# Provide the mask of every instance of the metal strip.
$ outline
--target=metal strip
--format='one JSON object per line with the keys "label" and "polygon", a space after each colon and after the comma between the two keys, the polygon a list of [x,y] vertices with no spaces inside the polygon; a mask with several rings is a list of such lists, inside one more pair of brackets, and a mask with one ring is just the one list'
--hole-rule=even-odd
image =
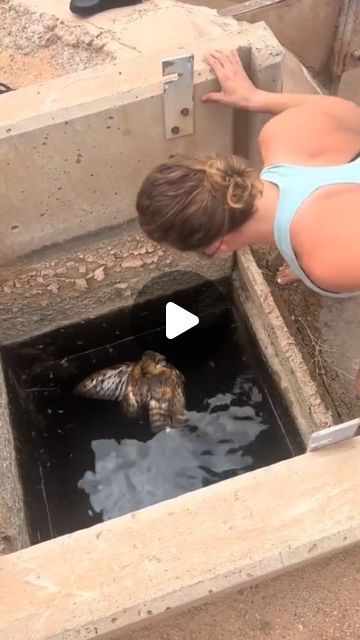
{"label": "metal strip", "polygon": [[163,97],[164,111],[164,121],[165,135],[166,139],[170,139],[192,134],[194,130],[193,97],[194,61],[194,55],[190,55],[170,59],[162,60],[162,76],[177,75],[177,78],[164,83]]}
{"label": "metal strip", "polygon": [[360,418],[358,418],[353,420],[336,425],[313,433],[310,438],[307,449],[307,452],[309,452],[324,448],[324,447],[336,444],[355,436],[360,432]]}

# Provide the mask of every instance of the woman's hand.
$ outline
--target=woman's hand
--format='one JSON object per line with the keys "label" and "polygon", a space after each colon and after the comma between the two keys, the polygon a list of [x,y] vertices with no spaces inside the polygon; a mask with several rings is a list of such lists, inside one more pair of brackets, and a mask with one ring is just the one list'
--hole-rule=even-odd
{"label": "woman's hand", "polygon": [[218,102],[235,108],[256,109],[256,99],[259,92],[247,76],[236,50],[225,52],[216,50],[207,54],[204,58],[217,77],[221,86],[221,91],[209,93],[204,96],[202,100],[205,102]]}

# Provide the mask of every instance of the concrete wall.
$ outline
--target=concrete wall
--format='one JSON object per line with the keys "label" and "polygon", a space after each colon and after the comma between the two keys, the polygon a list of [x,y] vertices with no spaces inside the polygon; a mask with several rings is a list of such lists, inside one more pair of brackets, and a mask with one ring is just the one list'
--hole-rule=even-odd
{"label": "concrete wall", "polygon": [[319,71],[323,68],[331,54],[333,45],[340,5],[340,0],[290,0],[249,0],[238,5],[234,2],[233,7],[220,10],[221,15],[233,17],[238,20],[244,20],[254,23],[260,20],[265,22],[270,28],[281,44],[290,51],[312,70]]}
{"label": "concrete wall", "polygon": [[[245,57],[253,40],[256,49],[254,72],[271,62],[272,74],[276,74],[278,45],[264,25],[251,26],[220,18],[209,10],[163,2],[143,10],[141,23],[134,30],[127,17],[124,23],[123,41],[127,43],[144,43],[131,59],[117,66],[104,66],[63,77],[2,96],[2,111],[0,117],[0,158],[2,165],[1,181],[3,193],[2,205],[0,259],[3,263],[55,243],[59,243],[103,229],[117,226],[135,217],[134,202],[140,181],[149,169],[175,152],[209,151],[230,152],[234,149],[234,124],[232,111],[220,106],[206,106],[200,103],[200,96],[212,86],[211,74],[202,60],[203,53],[211,47],[239,46]],[[161,62],[163,58],[190,52],[195,53],[195,100],[194,135],[169,141],[164,138]],[[184,29],[177,30],[172,49],[154,52],[156,46],[167,44],[165,39],[154,41],[154,12],[160,29],[165,10],[169,24],[181,15]],[[247,130],[235,133],[245,147],[252,147]],[[197,39],[195,45],[189,37],[206,32],[203,24],[208,21],[208,38]]]}

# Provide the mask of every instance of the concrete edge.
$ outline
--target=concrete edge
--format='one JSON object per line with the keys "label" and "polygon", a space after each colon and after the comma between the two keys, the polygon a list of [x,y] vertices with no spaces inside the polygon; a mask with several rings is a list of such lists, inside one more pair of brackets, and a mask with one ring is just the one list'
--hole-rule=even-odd
{"label": "concrete edge", "polygon": [[245,587],[356,544],[360,541],[360,513],[357,507],[360,484],[358,468],[360,437],[346,443],[284,461],[75,533],[0,558],[0,637],[15,640],[64,640],[76,637],[80,640],[105,639],[138,627],[158,616],[175,612],[228,591]]}
{"label": "concrete edge", "polygon": [[30,541],[27,529],[23,493],[21,485],[16,457],[14,437],[12,431],[9,413],[9,400],[5,382],[2,363],[0,358],[0,477],[0,554],[13,552],[29,545]]}
{"label": "concrete edge", "polygon": [[272,295],[271,291],[253,257],[249,249],[237,253],[237,269],[234,274],[236,290],[249,322],[255,334],[264,357],[270,370],[282,392],[284,398],[293,416],[300,433],[306,445],[312,432],[330,426],[334,423],[333,417],[331,412],[320,398],[316,385],[311,378],[307,367],[299,349],[289,331]]}
{"label": "concrete edge", "polygon": [[[43,127],[79,117],[162,93],[165,80],[162,75],[161,60],[194,52],[194,85],[215,77],[203,60],[203,55],[210,49],[220,47],[231,47],[243,50],[246,55],[254,37],[263,38],[264,26],[260,23],[256,25],[239,25],[239,31],[216,38],[206,39],[165,50],[161,50],[146,56],[146,65],[143,56],[136,56],[114,64],[106,64],[49,80],[41,83],[27,86],[2,96],[2,107],[0,115],[0,136],[5,137],[38,127]],[[170,80],[172,76],[167,76],[166,81]],[[272,40],[269,35],[269,47]]]}

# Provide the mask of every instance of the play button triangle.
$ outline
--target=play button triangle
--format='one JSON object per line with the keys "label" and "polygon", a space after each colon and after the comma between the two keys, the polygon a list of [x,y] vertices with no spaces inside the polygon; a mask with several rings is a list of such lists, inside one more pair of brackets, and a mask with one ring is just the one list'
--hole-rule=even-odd
{"label": "play button triangle", "polygon": [[166,305],[166,336],[168,339],[172,339],[191,329],[199,323],[199,317],[180,306],[172,302],[168,302]]}

